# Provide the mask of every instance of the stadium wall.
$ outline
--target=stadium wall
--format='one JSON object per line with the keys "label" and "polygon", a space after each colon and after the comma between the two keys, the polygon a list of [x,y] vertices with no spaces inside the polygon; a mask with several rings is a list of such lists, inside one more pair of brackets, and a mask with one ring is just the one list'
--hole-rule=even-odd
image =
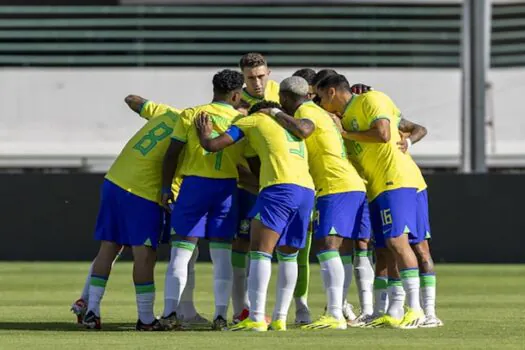
{"label": "stadium wall", "polygon": [[[0,226],[2,241],[0,248],[0,260],[55,260],[68,261],[93,259],[98,248],[92,234],[99,205],[99,189],[103,179],[102,175],[89,174],[67,175],[5,175],[0,175],[0,208],[2,215]],[[488,263],[525,263],[523,224],[523,199],[525,195],[525,176],[496,174],[482,175],[456,175],[440,174],[426,177],[429,187],[430,211],[432,229],[434,238],[432,243],[433,253],[436,262]],[[209,261],[209,254],[205,243],[202,243],[200,261]],[[168,249],[163,247],[160,258],[165,260]]]}

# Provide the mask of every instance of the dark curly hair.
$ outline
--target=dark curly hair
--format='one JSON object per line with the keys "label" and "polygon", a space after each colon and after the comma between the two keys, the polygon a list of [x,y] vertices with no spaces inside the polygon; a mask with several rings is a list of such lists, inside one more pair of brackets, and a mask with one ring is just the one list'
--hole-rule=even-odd
{"label": "dark curly hair", "polygon": [[316,76],[316,71],[310,68],[303,68],[293,73],[292,77],[293,76],[297,76],[301,77],[307,81],[309,85],[313,85],[313,81]]}
{"label": "dark curly hair", "polygon": [[322,80],[329,76],[335,75],[339,75],[338,74],[335,70],[331,69],[322,69],[324,70],[320,70],[313,79],[311,85],[315,86],[319,84]]}
{"label": "dark curly hair", "polygon": [[235,90],[241,89],[244,83],[243,75],[240,72],[232,70],[227,69],[220,71],[213,76],[213,88],[214,94],[224,95]]}
{"label": "dark curly hair", "polygon": [[248,53],[244,55],[243,55],[240,60],[239,65],[242,71],[245,68],[253,68],[261,66],[267,66],[267,63],[263,55],[259,53]]}
{"label": "dark curly hair", "polygon": [[264,101],[259,102],[251,107],[249,111],[249,114],[252,114],[257,112],[262,109],[267,108],[282,108],[280,104],[276,102],[264,100]]}
{"label": "dark curly hair", "polygon": [[337,74],[335,75],[331,75],[325,78],[318,83],[317,88],[318,89],[323,89],[332,88],[350,91],[352,90],[348,81],[344,75]]}

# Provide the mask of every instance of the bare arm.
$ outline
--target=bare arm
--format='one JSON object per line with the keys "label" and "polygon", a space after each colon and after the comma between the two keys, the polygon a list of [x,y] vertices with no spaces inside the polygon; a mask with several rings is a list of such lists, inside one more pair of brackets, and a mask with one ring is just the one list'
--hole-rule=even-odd
{"label": "bare arm", "polygon": [[203,148],[209,152],[217,152],[235,143],[235,140],[229,135],[225,133],[218,136],[212,139],[211,134],[213,130],[213,126],[210,117],[205,113],[201,113],[195,120],[195,124],[200,143]]}
{"label": "bare arm", "polygon": [[306,139],[312,134],[315,129],[315,125],[311,120],[303,118],[304,119],[297,119],[293,117],[282,111],[276,111],[272,113],[272,109],[261,109],[260,112],[270,115],[284,128],[299,139]]}
{"label": "bare arm", "polygon": [[341,128],[343,138],[359,142],[378,143],[388,143],[391,137],[390,128],[390,122],[386,119],[377,119],[371,126],[371,128],[365,131],[347,131]]}
{"label": "bare arm", "polygon": [[404,118],[401,118],[398,128],[398,129],[404,133],[408,133],[410,136],[408,137],[410,140],[412,144],[414,144],[418,142],[427,135],[427,130],[425,127],[418,124],[412,122]]}
{"label": "bare arm", "polygon": [[147,100],[140,96],[131,94],[127,96],[126,95],[125,102],[129,108],[135,112],[140,115],[140,113],[145,102],[146,104]]}
{"label": "bare arm", "polygon": [[161,201],[163,206],[169,211],[169,201],[173,199],[173,195],[171,191],[171,187],[176,170],[179,156],[185,144],[179,141],[172,139],[170,144],[166,152],[163,160],[162,169],[162,196]]}

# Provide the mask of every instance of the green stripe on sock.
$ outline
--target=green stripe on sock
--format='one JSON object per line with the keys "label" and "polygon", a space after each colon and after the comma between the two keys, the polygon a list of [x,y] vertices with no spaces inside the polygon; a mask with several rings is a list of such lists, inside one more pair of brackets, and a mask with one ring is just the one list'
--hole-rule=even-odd
{"label": "green stripe on sock", "polygon": [[172,248],[178,248],[185,249],[190,251],[194,251],[196,245],[193,243],[186,241],[172,241]]}
{"label": "green stripe on sock", "polygon": [[417,269],[403,269],[405,270],[400,270],[400,275],[402,280],[403,279],[419,277],[419,270]]}
{"label": "green stripe on sock", "polygon": [[356,250],[356,252],[355,253],[357,257],[368,257],[368,252],[370,251],[366,250]]}
{"label": "green stripe on sock", "polygon": [[367,250],[367,257],[369,257],[373,256],[374,252],[373,250]]}
{"label": "green stripe on sock", "polygon": [[436,276],[434,275],[420,275],[420,287],[434,287],[436,284]]}
{"label": "green stripe on sock", "polygon": [[277,252],[277,257],[278,261],[283,262],[297,262],[297,259],[298,253],[292,254],[285,254],[278,251]]}
{"label": "green stripe on sock", "polygon": [[402,287],[403,285],[401,280],[395,279],[388,279],[388,287],[394,286],[398,286]]}
{"label": "green stripe on sock", "polygon": [[251,251],[250,254],[250,259],[253,260],[271,260],[271,256],[269,254],[262,252],[255,251]]}
{"label": "green stripe on sock", "polygon": [[223,249],[230,250],[232,249],[232,245],[231,243],[219,242],[210,242],[209,246],[211,250],[212,249]]}
{"label": "green stripe on sock", "polygon": [[90,285],[98,287],[102,287],[105,288],[107,283],[107,279],[102,278],[93,276],[91,276],[90,281]]}
{"label": "green stripe on sock", "polygon": [[374,281],[374,288],[375,290],[380,289],[387,289],[388,285],[388,279],[386,278],[380,277],[376,277]]}
{"label": "green stripe on sock", "polygon": [[232,251],[232,266],[236,268],[246,268],[247,263],[246,262],[246,257],[247,253]]}
{"label": "green stripe on sock", "polygon": [[327,251],[317,254],[317,256],[320,262],[322,262],[335,258],[340,258],[340,255],[338,251]]}
{"label": "green stripe on sock", "polygon": [[155,293],[155,284],[153,283],[149,284],[147,284],[135,285],[135,288],[136,294]]}
{"label": "green stripe on sock", "polygon": [[341,255],[341,259],[343,264],[345,265],[350,264],[352,264],[353,260],[353,256],[351,255]]}

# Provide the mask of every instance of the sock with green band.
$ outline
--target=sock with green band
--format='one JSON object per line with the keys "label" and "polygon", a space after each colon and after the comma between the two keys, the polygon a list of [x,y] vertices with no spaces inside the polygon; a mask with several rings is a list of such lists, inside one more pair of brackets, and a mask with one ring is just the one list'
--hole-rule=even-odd
{"label": "sock with green band", "polygon": [[418,312],[421,308],[420,303],[420,289],[419,268],[408,268],[400,270],[400,274],[404,289],[406,294],[407,302],[407,306],[413,310]]}
{"label": "sock with green band", "polygon": [[345,273],[342,260],[338,251],[336,250],[326,250],[318,253],[317,256],[321,266],[321,274],[327,297],[327,314],[339,320],[343,318],[342,310],[343,300],[343,289]]}
{"label": "sock with green band", "polygon": [[354,262],[354,266],[356,277],[356,286],[357,286],[361,309],[361,314],[371,315],[373,312],[373,296],[374,274],[374,269],[369,258],[371,254],[371,250],[356,250],[356,254]]}
{"label": "sock with green band", "polygon": [[403,318],[404,314],[405,290],[404,292],[402,280],[394,278],[388,278],[388,294],[389,304],[387,314],[399,320]]}
{"label": "sock with green band", "polygon": [[265,312],[267,295],[267,291],[271,275],[271,261],[272,255],[264,252],[256,251],[250,251],[250,264],[248,278],[248,293],[250,304],[250,319],[257,322],[261,322],[265,321]]}
{"label": "sock with green band", "polygon": [[186,241],[172,241],[172,244],[170,260],[166,271],[164,295],[164,306],[163,317],[166,317],[175,312],[180,302],[182,293],[187,283],[188,271],[188,265],[196,245],[192,242]]}
{"label": "sock with green band", "polygon": [[311,248],[312,238],[312,233],[310,230],[307,234],[307,238],[305,246],[303,249],[299,250],[297,261],[298,265],[298,274],[297,283],[294,292],[294,296],[296,307],[296,311],[301,311],[308,310],[308,302],[307,304],[309,282],[310,276],[310,264],[309,260]]}
{"label": "sock with green band", "polygon": [[146,324],[150,324],[154,322],[155,318],[154,311],[155,289],[154,281],[153,282],[145,283],[135,284],[136,298],[138,317],[142,323]]}
{"label": "sock with green band", "polygon": [[436,277],[434,273],[427,273],[425,274],[420,274],[421,299],[422,303],[422,307],[424,311],[426,316],[435,316],[436,294]]}
{"label": "sock with green band", "polygon": [[227,319],[227,312],[232,290],[233,273],[232,262],[232,247],[231,243],[217,242],[210,242],[210,254],[213,265],[214,279],[215,312],[214,319],[220,316],[225,320]]}
{"label": "sock with green band", "polygon": [[193,298],[195,286],[195,264],[198,258],[199,252],[198,246],[195,246],[192,256],[188,264],[188,273],[186,285],[182,293],[180,301],[178,306],[176,310],[177,316],[186,319],[194,318],[197,314]]}
{"label": "sock with green band", "polygon": [[373,314],[378,315],[386,313],[388,306],[388,277],[379,276],[375,277],[374,284],[374,309]]}
{"label": "sock with green band", "polygon": [[347,297],[348,291],[351,285],[352,280],[353,276],[353,256],[351,255],[341,255],[341,259],[343,264],[344,272],[343,296],[344,301]]}
{"label": "sock with green band", "polygon": [[287,254],[277,251],[277,257],[279,265],[279,272],[276,293],[276,300],[272,318],[272,320],[286,320],[289,308],[292,300],[295,287],[297,282],[298,272],[298,265],[297,261],[298,253]]}
{"label": "sock with green band", "polygon": [[92,274],[90,278],[89,295],[88,308],[88,312],[92,311],[98,316],[100,316],[100,304],[104,294],[108,278],[108,276],[104,276],[96,275]]}
{"label": "sock with green band", "polygon": [[244,308],[248,308],[247,301],[246,283],[247,273],[247,252],[232,251],[233,280],[232,287],[232,297],[233,315],[236,316],[240,314]]}

